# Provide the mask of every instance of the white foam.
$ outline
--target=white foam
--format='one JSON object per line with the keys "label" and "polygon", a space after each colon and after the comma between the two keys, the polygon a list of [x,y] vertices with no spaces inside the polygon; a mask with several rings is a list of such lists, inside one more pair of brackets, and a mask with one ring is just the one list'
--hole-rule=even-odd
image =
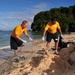
{"label": "white foam", "polygon": [[11,47],[9,46],[3,46],[5,47],[0,47],[0,49],[9,49]]}

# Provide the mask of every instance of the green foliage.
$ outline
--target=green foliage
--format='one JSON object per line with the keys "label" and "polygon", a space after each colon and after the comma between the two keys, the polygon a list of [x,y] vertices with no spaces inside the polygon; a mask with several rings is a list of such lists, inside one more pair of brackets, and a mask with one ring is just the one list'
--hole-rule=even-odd
{"label": "green foliage", "polygon": [[60,23],[61,28],[63,32],[75,32],[75,5],[72,6],[68,7],[67,7],[53,8],[48,11],[44,11],[40,12],[39,13],[35,15],[33,22],[31,25],[31,29],[34,31],[42,31],[47,23],[49,21],[51,21],[49,20],[53,17],[56,17],[58,22]]}

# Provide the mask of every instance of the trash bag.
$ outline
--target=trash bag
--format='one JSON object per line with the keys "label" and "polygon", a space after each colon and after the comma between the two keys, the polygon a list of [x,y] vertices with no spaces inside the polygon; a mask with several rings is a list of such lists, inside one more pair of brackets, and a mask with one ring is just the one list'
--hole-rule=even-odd
{"label": "trash bag", "polygon": [[66,48],[67,46],[67,42],[64,42],[62,37],[60,35],[59,40],[58,47],[62,48]]}

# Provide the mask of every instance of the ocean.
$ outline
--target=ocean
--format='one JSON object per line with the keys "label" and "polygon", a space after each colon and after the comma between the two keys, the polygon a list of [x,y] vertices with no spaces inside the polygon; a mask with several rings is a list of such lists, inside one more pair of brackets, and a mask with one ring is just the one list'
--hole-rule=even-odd
{"label": "ocean", "polygon": [[[7,48],[9,48],[10,44],[10,38],[12,31],[0,31],[0,49]],[[33,40],[40,39],[42,38],[42,32],[36,32],[28,31],[28,33],[31,37]],[[21,36],[23,39],[28,41],[28,39],[24,34]]]}

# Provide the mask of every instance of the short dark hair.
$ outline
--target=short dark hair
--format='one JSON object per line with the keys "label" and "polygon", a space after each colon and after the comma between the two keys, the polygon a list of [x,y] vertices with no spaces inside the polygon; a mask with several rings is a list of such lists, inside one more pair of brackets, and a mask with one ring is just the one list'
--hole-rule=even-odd
{"label": "short dark hair", "polygon": [[21,23],[24,24],[29,23],[27,22],[29,21],[25,20]]}
{"label": "short dark hair", "polygon": [[56,21],[56,17],[52,17],[51,20],[52,21]]}

